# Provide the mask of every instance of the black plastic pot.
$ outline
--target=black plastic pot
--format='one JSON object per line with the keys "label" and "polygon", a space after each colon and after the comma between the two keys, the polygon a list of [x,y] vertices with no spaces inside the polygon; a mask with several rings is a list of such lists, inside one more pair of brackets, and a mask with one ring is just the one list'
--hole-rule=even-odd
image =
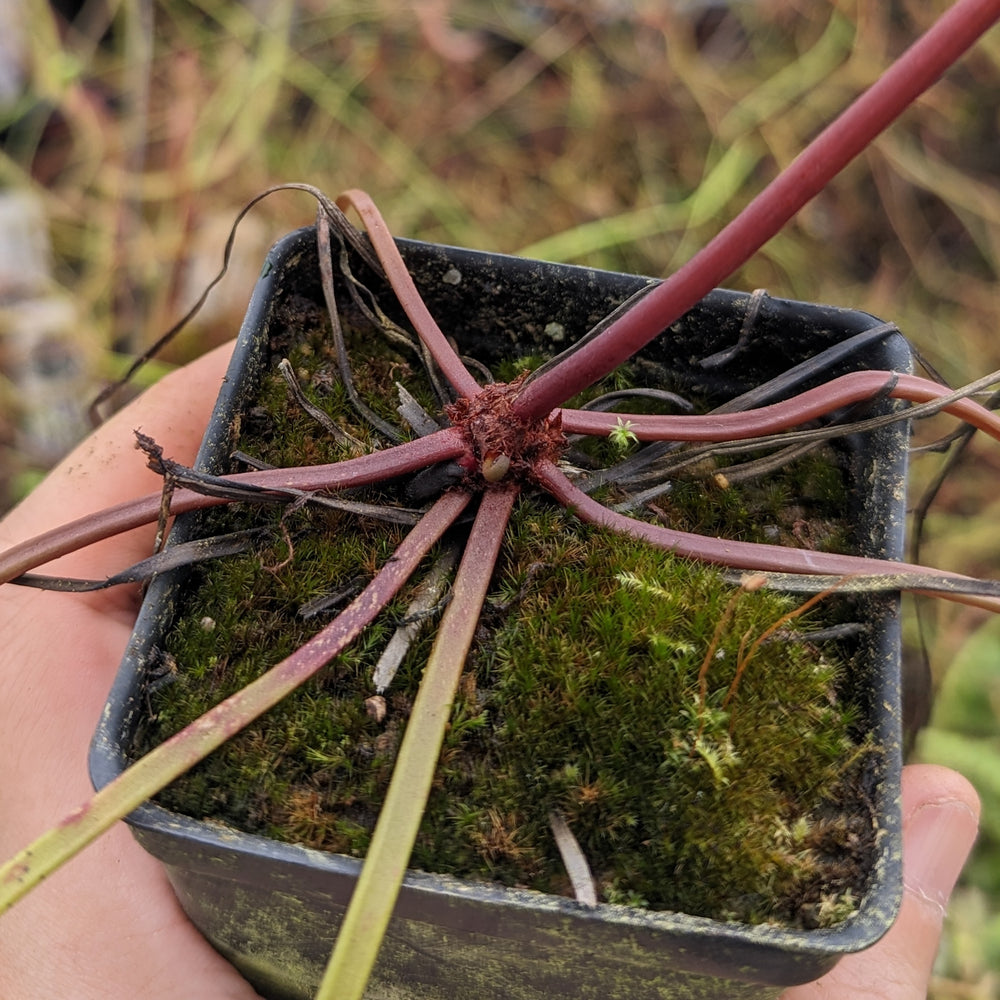
{"label": "black plastic pot", "polygon": [[[610,904],[588,909],[568,899],[411,872],[405,882],[368,996],[433,1000],[576,997],[627,998],[775,997],[786,986],[817,979],[844,954],[870,946],[892,925],[901,895],[899,791],[901,763],[898,600],[884,596],[864,602],[870,626],[854,662],[853,696],[884,754],[871,792],[880,835],[869,887],[855,914],[833,928],[811,931],[724,923],[670,912],[647,912]],[[361,864],[358,860],[283,844],[175,814],[147,803],[128,818],[140,843],[162,861],[186,912],[216,947],[268,998],[312,997]],[[466,351],[488,361],[512,343],[550,349],[553,340],[569,343],[649,279],[402,241],[400,247],[430,310]],[[683,382],[722,402],[840,343],[845,345],[841,359],[827,362],[814,381],[862,368],[909,370],[911,355],[904,339],[866,314],[766,297],[744,346],[707,369],[698,361],[736,345],[750,301],[747,294],[716,290],[643,353],[672,369]],[[286,237],[270,252],[252,300],[230,371],[199,457],[199,468],[226,470],[235,420],[267,361],[269,332],[282,316],[282,304],[304,297],[321,303],[313,230],[303,230]],[[902,551],[907,427],[895,424],[844,441],[858,553],[897,558]],[[90,771],[99,788],[127,766],[133,733],[146,705],[146,662],[175,611],[177,580],[170,575],[152,583],[93,746]],[[873,404],[873,412],[887,412],[894,404],[884,399]],[[182,518],[178,534],[191,533],[193,521]],[[863,345],[855,336],[875,329]]]}

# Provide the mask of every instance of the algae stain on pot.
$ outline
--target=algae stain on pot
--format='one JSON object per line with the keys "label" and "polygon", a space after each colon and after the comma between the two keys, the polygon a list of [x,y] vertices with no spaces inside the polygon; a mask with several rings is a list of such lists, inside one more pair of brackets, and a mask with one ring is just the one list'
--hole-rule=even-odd
{"label": "algae stain on pot", "polygon": [[[571,922],[533,938],[530,934],[490,939],[489,950],[483,951],[481,940],[470,940],[432,922],[409,915],[395,922],[382,950],[378,979],[369,985],[365,1000],[412,1000],[417,986],[421,1000],[480,1000],[502,982],[504,1000],[543,1000],[554,997],[594,1000],[652,995],[683,1000],[706,1000],[725,996],[729,1000],[766,1000],[778,997],[784,988],[762,989],[759,984],[706,976],[692,978],[690,974],[664,967],[650,973],[638,951],[633,962],[623,949],[590,958],[617,983],[612,989],[589,982],[571,940],[578,932]],[[276,889],[269,889],[267,906],[260,906],[260,897],[238,889],[224,889],[215,899],[206,898],[193,916],[213,927],[212,944],[225,956],[236,961],[242,973],[270,1000],[298,1000],[313,996],[322,976],[324,948],[331,947],[342,907],[329,897],[317,908],[319,892],[307,899]],[[446,965],[452,978],[437,982],[438,971]],[[309,955],[289,942],[310,941]],[[466,891],[459,882],[449,883],[456,895]],[[526,963],[532,972],[521,972]]]}
{"label": "algae stain on pot", "polygon": [[321,959],[309,959],[288,942],[309,936],[327,940],[332,948],[333,935],[328,923],[320,927],[306,905],[294,895],[277,892],[273,894],[271,907],[259,908],[251,894],[237,890],[233,899],[216,900],[197,915],[214,928],[213,944],[224,956],[238,963],[243,974],[271,1000],[289,1000],[314,994],[322,977],[325,962]]}

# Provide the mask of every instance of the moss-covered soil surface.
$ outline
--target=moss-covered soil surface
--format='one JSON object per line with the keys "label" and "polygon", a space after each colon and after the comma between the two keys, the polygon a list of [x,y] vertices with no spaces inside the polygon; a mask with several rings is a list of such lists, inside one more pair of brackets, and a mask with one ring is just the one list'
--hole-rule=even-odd
{"label": "moss-covered soil surface", "polygon": [[[851,645],[808,636],[850,615],[844,603],[830,600],[755,641],[801,602],[770,591],[735,589],[710,570],[582,525],[545,498],[525,494],[518,507],[452,715],[435,785],[411,865],[419,869],[561,893],[572,892],[550,828],[552,813],[563,815],[591,865],[601,900],[743,921],[774,921],[805,927],[832,924],[848,914],[864,890],[876,834],[865,788],[878,762],[848,695]],[[210,817],[243,830],[357,856],[365,852],[433,635],[433,611],[380,700],[371,676],[385,645],[406,616],[416,581],[349,652],[159,797],[162,804],[195,817]],[[295,510],[234,505],[205,517],[212,534],[254,522],[274,529],[250,552],[193,569],[180,615],[162,650],[161,679],[149,693],[152,718],[141,734],[145,747],[161,741],[285,656],[331,618],[389,557],[406,527],[310,504]],[[842,545],[843,477],[828,449],[801,460],[786,472],[729,488],[718,477],[679,479],[640,516],[667,518],[672,525],[709,534],[828,547]],[[240,450],[274,466],[336,461],[359,446],[338,443],[290,396],[284,379],[272,373],[241,420]],[[323,320],[308,309],[306,331],[294,345],[287,330],[271,334],[274,362],[287,355],[303,392],[369,448],[380,439],[349,413]],[[377,346],[370,331],[362,336],[370,359],[353,367],[359,391],[383,417],[398,423],[396,381],[433,410],[437,407],[410,352]],[[415,502],[405,482],[349,498],[403,508]],[[583,464],[607,465],[617,458],[608,443],[574,455]],[[461,540],[459,528],[427,564]],[[630,384],[628,371],[616,373],[613,387]]]}

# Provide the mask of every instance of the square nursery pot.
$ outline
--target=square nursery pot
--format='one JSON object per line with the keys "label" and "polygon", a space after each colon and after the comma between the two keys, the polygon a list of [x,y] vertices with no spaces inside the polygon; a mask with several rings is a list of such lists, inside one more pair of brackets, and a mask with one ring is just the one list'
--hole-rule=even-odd
{"label": "square nursery pot", "polygon": [[[606,904],[589,909],[567,898],[415,872],[408,873],[367,995],[371,997],[455,1000],[578,998],[705,998],[775,997],[787,986],[817,979],[843,955],[866,948],[881,937],[895,919],[901,893],[900,785],[901,751],[899,600],[891,596],[862,600],[869,626],[852,653],[852,689],[863,722],[883,752],[870,791],[879,836],[866,891],[855,913],[831,928],[807,931],[767,925],[747,925]],[[312,998],[361,865],[358,860],[269,840],[145,804],[128,818],[137,840],[163,863],[184,909],[210,942],[268,998]],[[904,338],[868,314],[771,298],[760,300],[751,338],[730,357],[722,354],[738,342],[751,299],[746,293],[716,290],[643,352],[719,403],[825,351],[823,369],[796,389],[857,369],[910,370],[910,353]],[[515,338],[538,350],[552,337],[568,343],[651,279],[400,240],[400,249],[428,306],[444,330],[459,338],[462,350],[488,360]],[[290,301],[322,302],[314,230],[292,232],[271,250],[250,304],[235,355],[197,462],[203,471],[227,471],[234,423],[268,360],[269,333]],[[858,554],[901,558],[908,427],[900,422],[841,440]],[[95,740],[90,763],[94,783],[103,787],[128,765],[135,730],[148,705],[146,665],[173,616],[181,572],[153,580]],[[178,522],[175,538],[193,532],[197,518]],[[868,413],[888,412],[895,404],[880,399]],[[715,355],[720,362],[707,369],[698,360]]]}

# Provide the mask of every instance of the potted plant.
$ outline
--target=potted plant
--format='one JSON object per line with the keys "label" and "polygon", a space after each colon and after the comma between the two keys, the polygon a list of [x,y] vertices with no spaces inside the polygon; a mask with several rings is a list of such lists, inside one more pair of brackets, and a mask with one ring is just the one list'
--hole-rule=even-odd
{"label": "potted plant", "polygon": [[[715,441],[764,434],[885,394],[948,409],[998,436],[997,418],[974,403],[908,374],[852,372],[748,413],[674,417],[627,412],[623,417],[563,406],[567,400],[619,366],[695,305],[718,279],[763,241],[971,42],[995,16],[982,5],[963,0],[946,19],[734,223],[674,277],[640,297],[577,348],[535,377],[482,387],[435,325],[373,207],[355,192],[346,197],[365,220],[372,246],[344,226],[343,239],[375,272],[384,271],[420,337],[419,352],[428,354],[457,398],[447,410],[451,424],[387,449],[305,469],[246,472],[214,483],[168,463],[148,441],[147,450],[168,481],[165,495],[140,499],[7,552],[2,561],[4,579],[14,578],[65,549],[164,515],[240,499],[299,501],[301,492],[369,486],[428,468],[461,478],[456,490],[431,490],[432,504],[348,608],[305,646],[122,774],[96,796],[94,802],[0,870],[5,904],[17,898],[61,859],[148,797],[338,654],[394,595],[416,565],[468,506],[479,505],[467,544],[398,756],[398,763],[322,988],[326,995],[360,996],[381,941],[417,830],[462,668],[516,494],[536,485],[579,516],[634,539],[734,568],[757,570],[788,587],[807,575],[821,578],[813,589],[932,590],[995,610],[996,586],[881,558],[854,557],[698,536],[627,517],[591,498],[568,480],[558,466],[565,434],[596,434],[621,443],[685,438]],[[332,268],[328,228],[340,220],[335,207],[323,201],[318,226],[320,268]],[[155,572],[206,547],[182,542],[144,567]],[[698,690],[696,738],[709,725],[707,696]],[[744,978],[745,943],[731,937],[736,979]],[[733,685],[761,646],[755,640],[739,656]],[[623,933],[634,942],[645,936],[631,919]],[[698,682],[711,671],[711,657],[705,655]],[[594,913],[586,908],[579,920],[592,921]],[[323,275],[324,296],[332,283]],[[731,616],[723,609],[720,626]]]}
{"label": "potted plant", "polygon": [[[896,598],[868,595],[863,602],[867,633],[851,654],[851,680],[840,679],[841,697],[854,703],[877,749],[865,765],[877,816],[860,821],[871,837],[865,848],[866,887],[851,916],[821,930],[734,922],[626,906],[627,887],[616,885],[620,901],[592,909],[561,896],[419,872],[407,874],[372,986],[412,996],[579,995],[581,977],[607,996],[769,995],[781,986],[816,978],[841,954],[876,940],[893,919],[899,891],[897,806],[900,758],[898,677],[884,666],[899,659]],[[354,858],[307,849],[146,804],[129,818],[143,844],[165,863],[185,908],[209,939],[267,996],[312,997],[362,863]],[[701,386],[699,394],[720,403],[765,384],[778,393],[791,367],[801,388],[849,370],[907,370],[909,350],[897,332],[867,315],[717,290],[639,356],[641,370],[670,369],[675,385]],[[456,330],[459,350],[495,367],[517,337],[516,356],[533,353],[549,335],[584,329],[650,283],[645,279],[402,241],[399,249],[424,299],[445,328]],[[281,390],[272,415],[262,412],[260,385],[287,355],[308,385],[323,387],[324,369],[307,377],[304,370],[323,338],[296,352],[295,336],[307,336],[323,302],[314,229],[287,236],[270,254],[197,467],[216,476],[233,472],[232,451],[264,444],[280,420],[284,437],[293,435]],[[156,577],[95,744],[91,763],[98,788],[126,769],[138,743],[157,743],[185,720],[172,719],[165,731],[149,736],[149,707],[158,715],[184,682],[162,689],[164,658],[182,674],[192,666],[176,636],[175,619],[188,619],[196,635],[212,620],[202,661],[236,659],[253,641],[241,630],[252,610],[243,603],[231,623],[217,601],[187,603],[192,583],[173,574]],[[900,554],[906,439],[904,424],[892,421],[870,436],[848,435],[832,465],[846,480],[852,521],[864,525],[851,547],[879,559]],[[236,777],[194,776],[192,802],[222,801]],[[678,756],[674,767],[696,771],[726,794],[693,743]],[[301,561],[270,576],[303,572],[309,539],[288,521]],[[175,544],[221,529],[189,521],[171,534]],[[830,891],[808,903],[808,922],[817,922],[820,905],[837,906]],[[212,701],[224,694],[216,668],[203,675]],[[366,274],[363,281],[387,312],[387,293]],[[398,702],[380,722],[382,735],[400,722]],[[552,557],[544,547],[527,544],[523,562]],[[891,414],[898,405],[885,398],[866,417]],[[360,570],[355,564],[335,570],[337,586]],[[743,330],[744,349],[720,360],[719,352],[734,345]],[[281,743],[304,722],[279,723]],[[268,602],[266,574],[250,588]],[[323,739],[314,734],[304,741],[318,755]],[[370,349],[377,336],[370,329],[357,336]],[[237,593],[233,582],[200,585]],[[273,563],[272,554],[255,553],[250,562]],[[374,683],[351,697],[376,696]],[[644,753],[661,751],[639,746],[632,767]],[[489,715],[505,712],[503,703],[490,705]],[[795,345],[780,353],[770,347],[775,343]],[[255,730],[248,744],[269,739]],[[236,627],[235,650],[225,643]],[[589,756],[585,768],[603,764]]]}

